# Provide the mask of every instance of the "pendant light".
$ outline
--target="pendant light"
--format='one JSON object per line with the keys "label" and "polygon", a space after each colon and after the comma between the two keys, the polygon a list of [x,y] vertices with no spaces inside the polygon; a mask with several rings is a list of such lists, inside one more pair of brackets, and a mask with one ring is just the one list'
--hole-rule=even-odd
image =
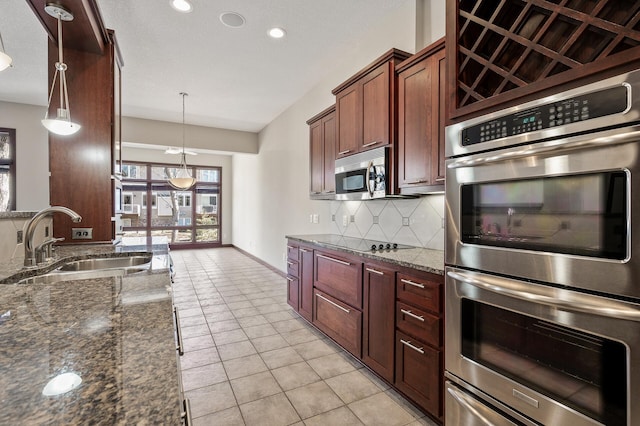
{"label": "pendant light", "polygon": [[1,33],[0,34],[0,71],[1,71],[11,66],[12,62],[12,58],[7,54],[6,53]]}
{"label": "pendant light", "polygon": [[182,143],[181,162],[179,167],[176,172],[175,176],[170,178],[168,181],[171,186],[178,190],[187,190],[193,186],[196,182],[196,179],[192,177],[187,168],[185,146],[185,97],[189,95],[185,92],[181,92],[182,100]]}
{"label": "pendant light", "polygon": [[[45,118],[41,121],[44,127],[50,132],[59,135],[71,135],[77,132],[81,127],[80,125],[71,121],[66,77],[67,66],[63,60],[62,21],[73,21],[73,14],[60,5],[52,3],[45,5],[45,10],[48,14],[57,19],[58,33],[58,61],[55,65],[55,71],[49,96]],[[60,106],[57,110],[57,115],[55,119],[48,118],[50,103],[55,88],[56,78],[59,74],[60,84]]]}

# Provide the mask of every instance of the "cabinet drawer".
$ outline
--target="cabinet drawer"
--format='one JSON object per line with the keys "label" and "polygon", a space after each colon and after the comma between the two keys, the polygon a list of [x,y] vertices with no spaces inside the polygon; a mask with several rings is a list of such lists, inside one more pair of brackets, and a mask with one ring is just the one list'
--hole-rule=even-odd
{"label": "cabinet drawer", "polygon": [[287,245],[287,256],[288,260],[296,261],[300,260],[298,258],[298,246],[290,243],[288,244]]}
{"label": "cabinet drawer", "polygon": [[286,276],[287,284],[287,302],[294,310],[298,311],[299,307],[299,281],[297,277]]}
{"label": "cabinet drawer", "polygon": [[442,413],[442,353],[427,346],[418,340],[413,339],[400,332],[396,332],[396,387],[436,417],[440,417]]}
{"label": "cabinet drawer", "polygon": [[425,309],[433,312],[440,313],[441,309],[441,285],[442,280],[437,281],[404,274],[398,272],[397,279],[397,298],[402,301],[409,303],[421,309]]}
{"label": "cabinet drawer", "polygon": [[347,304],[362,310],[362,262],[358,262],[349,258],[323,252],[315,251],[314,285],[322,291],[327,293]]}
{"label": "cabinet drawer", "polygon": [[441,322],[440,318],[421,310],[401,302],[396,302],[396,320],[397,328],[403,332],[433,346],[438,347],[442,346],[441,337]]}
{"label": "cabinet drawer", "polygon": [[298,262],[290,259],[288,259],[287,262],[287,274],[293,277],[299,278]]}
{"label": "cabinet drawer", "polygon": [[361,357],[362,325],[362,315],[361,311],[343,303],[327,294],[314,289],[314,300],[313,319],[312,323],[347,350],[359,358]]}

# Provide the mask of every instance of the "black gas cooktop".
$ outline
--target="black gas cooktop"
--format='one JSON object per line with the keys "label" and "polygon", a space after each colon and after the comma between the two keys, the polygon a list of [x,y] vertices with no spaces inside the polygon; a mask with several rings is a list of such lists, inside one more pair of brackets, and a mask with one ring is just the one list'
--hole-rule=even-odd
{"label": "black gas cooktop", "polygon": [[319,243],[362,252],[392,251],[402,249],[416,248],[412,246],[384,241],[336,235],[323,235],[313,239]]}

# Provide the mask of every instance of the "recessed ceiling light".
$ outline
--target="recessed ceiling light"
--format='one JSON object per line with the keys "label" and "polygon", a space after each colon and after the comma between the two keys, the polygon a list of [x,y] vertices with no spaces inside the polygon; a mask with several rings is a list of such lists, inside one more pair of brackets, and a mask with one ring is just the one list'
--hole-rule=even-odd
{"label": "recessed ceiling light", "polygon": [[191,3],[187,0],[170,0],[170,3],[172,7],[176,10],[180,12],[186,13],[191,12],[193,8]]}
{"label": "recessed ceiling light", "polygon": [[224,12],[220,14],[219,18],[222,23],[228,27],[237,28],[244,26],[245,22],[245,18],[238,13],[234,12]]}
{"label": "recessed ceiling light", "polygon": [[282,38],[286,35],[286,31],[283,29],[278,27],[274,27],[269,30],[268,33],[270,37],[278,39]]}

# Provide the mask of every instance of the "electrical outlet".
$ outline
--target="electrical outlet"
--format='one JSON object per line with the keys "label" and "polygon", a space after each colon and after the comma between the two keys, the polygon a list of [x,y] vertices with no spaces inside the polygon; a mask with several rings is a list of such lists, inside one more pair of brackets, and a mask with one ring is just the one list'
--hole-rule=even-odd
{"label": "electrical outlet", "polygon": [[347,226],[348,224],[348,217],[347,215],[343,215],[343,221],[342,219],[343,225],[343,226]]}
{"label": "electrical outlet", "polygon": [[49,232],[50,234],[49,227],[49,226],[45,226],[45,237],[49,237]]}
{"label": "electrical outlet", "polygon": [[17,233],[17,244],[23,243],[23,230],[18,230]]}
{"label": "electrical outlet", "polygon": [[314,224],[318,224],[319,222],[319,215],[317,214],[313,214],[312,217],[312,221]]}
{"label": "electrical outlet", "polygon": [[93,228],[72,228],[72,239],[92,239],[92,234]]}
{"label": "electrical outlet", "polygon": [[350,215],[350,222],[353,223],[355,222],[355,215]]}
{"label": "electrical outlet", "polygon": [[403,217],[402,220],[402,225],[405,226],[409,226],[410,222],[408,217]]}
{"label": "electrical outlet", "polygon": [[313,223],[313,214],[309,214],[309,223]]}

